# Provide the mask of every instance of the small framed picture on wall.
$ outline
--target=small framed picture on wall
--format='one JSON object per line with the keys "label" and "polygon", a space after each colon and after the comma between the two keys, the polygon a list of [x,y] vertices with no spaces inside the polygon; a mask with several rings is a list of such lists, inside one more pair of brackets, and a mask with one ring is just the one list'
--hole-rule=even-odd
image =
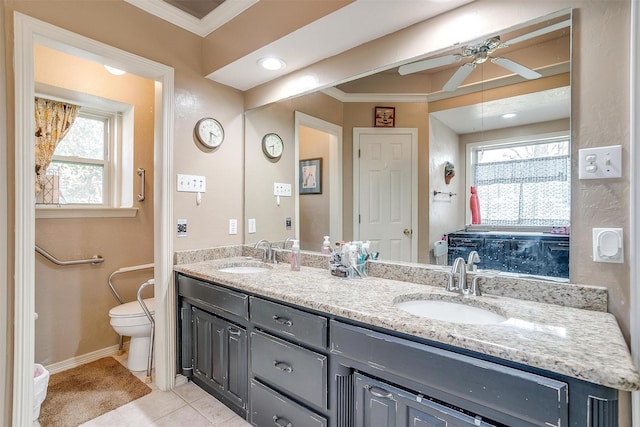
{"label": "small framed picture on wall", "polygon": [[322,158],[301,160],[299,166],[299,194],[322,194]]}
{"label": "small framed picture on wall", "polygon": [[374,127],[395,127],[395,107],[388,107],[376,106],[374,114]]}

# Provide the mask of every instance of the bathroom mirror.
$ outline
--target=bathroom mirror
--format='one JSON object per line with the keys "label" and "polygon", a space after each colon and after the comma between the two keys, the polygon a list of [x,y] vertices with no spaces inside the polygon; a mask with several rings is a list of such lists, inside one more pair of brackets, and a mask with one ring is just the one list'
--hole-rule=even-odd
{"label": "bathroom mirror", "polygon": [[[354,239],[353,188],[353,128],[374,127],[374,107],[395,107],[396,128],[418,128],[416,194],[417,226],[411,237],[417,241],[417,262],[433,263],[432,243],[443,234],[464,228],[470,221],[466,214],[469,201],[466,174],[466,144],[488,139],[505,140],[531,132],[535,134],[570,134],[571,11],[564,11],[493,34],[480,34],[467,42],[416,58],[407,64],[426,63],[429,69],[408,70],[398,65],[316,92],[245,112],[245,219],[255,219],[258,226],[255,233],[247,231],[244,241],[249,244],[263,238],[277,242],[296,235],[296,227],[314,229],[317,234],[310,239],[300,235],[303,250],[319,251],[323,234],[327,234],[331,221],[329,208],[313,195],[297,195],[297,161],[322,154],[306,152],[297,142],[321,137],[308,134],[318,130],[311,126],[296,127],[296,111],[341,127],[341,185],[338,189],[342,194],[341,239]],[[288,145],[277,165],[260,158],[259,135],[267,131],[278,132]],[[452,154],[440,147],[433,120],[447,125],[458,137]],[[500,37],[500,47],[480,58],[485,53],[456,59],[466,45],[482,51],[495,35]],[[292,183],[292,196],[276,198],[272,193],[275,182]],[[517,108],[520,122],[506,125],[494,123],[504,114]],[[444,181],[444,166],[447,161],[456,165],[456,175],[447,186]],[[323,195],[328,197],[336,188],[323,182]],[[532,69],[541,74],[535,78],[521,77]],[[465,72],[464,79],[452,83],[452,76]],[[467,73],[465,64],[476,61],[476,66]],[[304,204],[318,202],[310,209],[305,209]],[[456,128],[456,124],[467,124],[466,128]],[[456,86],[443,91],[444,85]],[[516,41],[509,46],[504,41]],[[328,168],[323,175],[330,176]],[[311,227],[302,226],[309,221]]]}

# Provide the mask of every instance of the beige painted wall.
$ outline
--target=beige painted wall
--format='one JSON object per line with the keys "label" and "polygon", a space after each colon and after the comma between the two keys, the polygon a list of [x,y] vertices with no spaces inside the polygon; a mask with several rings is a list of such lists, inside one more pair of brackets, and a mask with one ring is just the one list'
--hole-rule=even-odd
{"label": "beige painted wall", "polygon": [[[436,264],[433,252],[433,243],[437,240],[441,240],[442,235],[462,228],[465,223],[465,213],[468,206],[468,201],[465,177],[465,153],[459,142],[459,136],[435,117],[429,117],[429,181],[430,185],[429,190],[430,201],[428,227],[429,227],[430,262]],[[445,184],[444,171],[446,162],[451,162],[455,167],[455,175],[449,184]],[[434,195],[433,191],[456,193],[452,197],[442,194]]]}
{"label": "beige painted wall", "polygon": [[[322,93],[317,93],[276,104],[259,109],[247,111],[245,122],[245,177],[246,181],[245,218],[255,218],[257,232],[253,234],[246,234],[246,243],[254,243],[261,239],[272,241],[280,241],[294,236],[295,224],[292,224],[292,230],[285,230],[285,217],[294,218],[294,197],[281,197],[280,206],[276,205],[276,199],[273,195],[273,182],[292,183],[292,191],[296,192],[299,184],[295,183],[294,144],[295,110],[337,125],[342,125],[342,103]],[[263,153],[261,147],[261,139],[268,132],[278,133],[284,140],[284,150],[281,158],[277,161],[270,161]]]}
{"label": "beige painted wall", "polygon": [[[207,191],[200,206],[196,206],[194,194],[174,193],[174,218],[186,218],[189,222],[189,236],[180,239],[174,238],[174,249],[196,248],[243,243],[242,217],[243,213],[243,96],[241,92],[212,82],[203,77],[201,51],[203,42],[199,37],[152,16],[122,1],[94,2],[64,0],[56,1],[23,1],[3,0],[4,17],[2,26],[6,65],[13,63],[13,12],[17,11],[82,35],[175,68],[174,172],[204,175],[207,179]],[[193,138],[193,125],[202,116],[212,116],[219,120],[225,128],[225,142],[215,152],[207,152],[197,146]],[[72,290],[82,303],[95,304],[98,297],[93,290],[107,286],[102,276],[90,271]],[[9,229],[13,228],[14,194],[14,130],[9,126],[7,130],[7,166]],[[82,329],[73,333],[82,339],[73,345],[75,354],[80,354],[99,344],[90,342],[89,334],[106,335],[108,324],[93,325],[77,318],[72,320],[82,321]],[[88,226],[73,239],[100,253],[103,247],[96,244],[111,237],[105,230],[95,234]],[[14,76],[10,66],[6,71],[7,123],[14,123]],[[6,378],[6,388],[0,391],[0,401],[4,403],[3,417],[10,420],[12,378]],[[8,321],[8,341],[4,347],[6,366],[12,367],[13,323]],[[129,242],[124,243],[126,258],[134,262],[149,261]],[[7,319],[13,319],[13,283],[11,279],[7,285]],[[231,236],[227,234],[229,218],[239,218],[239,234]],[[8,277],[13,277],[13,249],[7,253]],[[80,281],[77,267],[70,267],[73,281]],[[115,260],[108,270],[118,269],[121,260]],[[113,335],[103,345],[113,343]],[[11,249],[14,244],[12,236],[8,243]],[[54,275],[55,282],[66,280]],[[41,282],[42,277],[36,277],[37,284]],[[41,232],[40,221],[37,232]]]}
{"label": "beige painted wall", "polygon": [[299,130],[300,150],[300,160],[322,158],[321,194],[300,195],[299,201],[300,227],[300,246],[302,250],[320,251],[324,235],[330,235],[329,209],[330,205],[329,197],[331,190],[329,176],[329,135],[321,131],[303,126]]}
{"label": "beige painted wall", "polygon": [[[154,146],[154,81],[129,74],[115,76],[107,72],[102,65],[38,45],[35,50],[35,82],[132,105],[134,109],[134,166],[128,173],[135,177],[131,189],[135,195],[139,192],[139,179],[134,172],[140,166],[146,170],[146,200],[139,203],[134,196],[134,207],[139,209],[135,218],[36,219],[36,243],[62,260],[87,258],[98,253],[106,259],[102,264],[70,267],[57,266],[41,256],[36,256],[35,273],[35,287],[36,311],[39,315],[35,331],[35,361],[45,366],[117,344],[118,336],[109,325],[108,310],[117,304],[107,284],[109,274],[121,267],[153,263],[153,210],[154,190],[152,185],[154,172],[153,158]],[[127,302],[134,300],[136,286],[154,275],[149,271],[123,276],[113,281]]]}

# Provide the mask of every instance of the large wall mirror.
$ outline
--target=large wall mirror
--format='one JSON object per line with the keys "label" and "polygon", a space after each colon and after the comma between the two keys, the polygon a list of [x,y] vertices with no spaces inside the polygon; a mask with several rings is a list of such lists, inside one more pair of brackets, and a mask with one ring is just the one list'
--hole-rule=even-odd
{"label": "large wall mirror", "polygon": [[[444,234],[465,228],[471,221],[469,210],[469,148],[495,143],[510,145],[527,140],[564,139],[570,145],[571,65],[571,10],[566,10],[489,34],[479,34],[473,39],[413,59],[409,62],[377,71],[325,89],[246,112],[245,151],[245,219],[256,219],[256,230],[246,229],[245,242],[250,244],[264,238],[275,242],[291,237],[300,238],[304,250],[319,251],[324,236],[338,229],[341,235],[331,235],[332,240],[368,240],[358,229],[357,212],[362,199],[357,183],[361,178],[358,162],[353,155],[366,144],[358,136],[370,128],[375,133],[417,129],[417,136],[408,181],[401,181],[398,188],[410,186],[411,227],[404,227],[404,237],[414,242],[410,261],[434,264],[433,243]],[[322,192],[317,194],[299,194],[300,160],[323,158],[321,169]],[[260,146],[261,137],[269,132],[278,133],[285,142],[284,154],[276,161],[264,157]],[[375,107],[393,107],[395,116],[393,128],[374,128]],[[301,113],[341,130],[340,139],[321,125],[301,123],[296,119]],[[276,197],[273,192],[274,183],[292,183],[292,196]],[[567,217],[554,224],[540,221],[537,230],[559,225],[570,226],[568,207],[558,215]],[[332,141],[338,147],[341,158],[328,156]],[[339,213],[331,199],[333,191],[340,193]],[[445,167],[455,167],[453,179],[445,180]],[[570,176],[565,184],[570,192]],[[509,225],[508,221],[496,227]]]}

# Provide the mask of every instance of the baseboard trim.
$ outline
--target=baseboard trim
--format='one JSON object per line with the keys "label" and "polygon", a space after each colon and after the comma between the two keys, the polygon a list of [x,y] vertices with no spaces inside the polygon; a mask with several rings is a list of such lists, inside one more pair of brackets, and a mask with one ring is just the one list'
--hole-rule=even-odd
{"label": "baseboard trim", "polygon": [[[118,353],[119,345],[116,344],[112,346],[68,359],[45,366],[49,373],[53,374],[77,367],[78,366],[97,360],[101,358],[114,355]],[[128,341],[124,343],[124,350],[128,349],[129,342]]]}

